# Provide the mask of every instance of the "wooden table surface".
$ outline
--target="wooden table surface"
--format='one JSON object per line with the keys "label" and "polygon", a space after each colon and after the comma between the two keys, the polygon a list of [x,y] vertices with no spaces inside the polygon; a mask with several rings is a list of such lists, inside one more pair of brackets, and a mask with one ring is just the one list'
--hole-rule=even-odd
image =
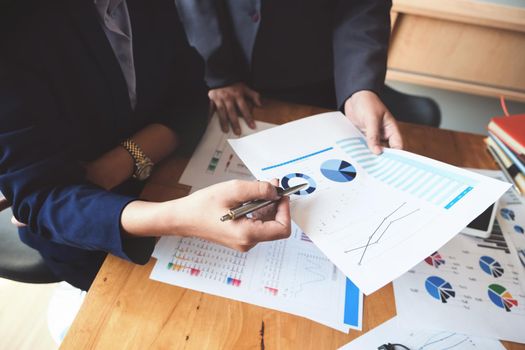
{"label": "wooden table surface", "polygon": [[[62,345],[63,349],[185,349],[336,349],[363,333],[354,331],[345,334],[303,318],[252,305],[157,282],[148,278],[156,260],[152,259],[146,266],[139,266],[109,255],[102,267]],[[402,125],[406,149],[414,152],[459,166],[495,169],[493,161],[485,151],[481,136],[407,124]],[[189,160],[174,156],[160,165],[144,189],[143,197],[154,202],[185,196],[190,188],[176,183]],[[396,315],[392,283],[364,298],[363,332],[368,331]],[[255,119],[279,124],[325,111],[318,108],[266,101],[264,108],[255,111]],[[525,345],[504,343],[507,349],[525,349]]]}

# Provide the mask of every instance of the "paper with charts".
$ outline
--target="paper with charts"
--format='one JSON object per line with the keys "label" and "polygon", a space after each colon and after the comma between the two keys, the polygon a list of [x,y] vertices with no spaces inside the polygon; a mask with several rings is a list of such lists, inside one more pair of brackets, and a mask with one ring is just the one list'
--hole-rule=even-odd
{"label": "paper with charts", "polygon": [[[405,346],[409,349],[418,350],[505,350],[505,347],[497,340],[481,337],[477,337],[451,331],[430,330],[418,326],[414,327],[409,327],[397,317],[392,318],[394,319],[389,320],[340,348],[340,350],[351,350],[378,349],[381,345],[389,343],[394,344],[401,344]],[[396,349],[401,349],[401,347],[396,347]]]}
{"label": "paper with charts", "polygon": [[379,156],[373,155],[368,149],[363,135],[339,111],[306,118],[235,140],[229,141],[235,151],[254,175],[261,180],[278,178],[284,188],[308,181],[309,187],[292,196],[292,217],[298,225],[327,256],[366,294],[370,294],[402,274],[448,241],[505,192],[509,184],[489,178],[440,162],[404,151],[387,149]]}
{"label": "paper with charts", "polygon": [[[222,132],[217,114],[214,114],[209,123],[207,129],[193,155],[179,180],[181,184],[192,186],[192,192],[217,183],[234,179],[249,180],[254,180],[253,176],[243,163],[233,151],[226,140],[239,137],[231,130],[227,133]],[[276,126],[273,124],[257,121],[255,130],[249,128],[242,118],[240,124],[242,135],[244,136]]]}
{"label": "paper with charts", "polygon": [[[512,242],[520,260],[521,265],[525,268],[525,197],[519,195],[511,187],[499,201],[499,207],[497,215],[502,231],[506,232],[506,233]],[[499,171],[484,170],[480,171],[477,172],[481,172],[485,175],[500,179],[504,177],[503,173]]]}
{"label": "paper with charts", "polygon": [[349,329],[361,329],[363,299],[362,294],[316,247],[303,232],[294,225],[290,239],[260,243],[245,254],[198,238],[164,237],[158,242],[155,252],[157,262],[151,274],[152,279],[171,284],[298,315],[347,333]]}
{"label": "paper with charts", "polygon": [[394,281],[394,291],[398,315],[406,325],[458,331],[474,335],[525,343],[525,292],[523,286],[525,279],[524,271],[521,265],[507,233],[501,230],[500,225],[496,222],[491,236],[486,239],[472,237],[460,234],[428,257],[422,262]]}

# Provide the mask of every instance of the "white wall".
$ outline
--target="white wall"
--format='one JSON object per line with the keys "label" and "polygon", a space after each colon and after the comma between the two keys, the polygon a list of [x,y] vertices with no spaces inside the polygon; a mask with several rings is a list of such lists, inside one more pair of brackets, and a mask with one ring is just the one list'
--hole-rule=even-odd
{"label": "white wall", "polygon": [[[420,86],[411,84],[387,81],[388,85],[395,89],[409,94],[425,96],[432,98],[437,102],[441,110],[442,117],[441,128],[480,134],[486,134],[486,127],[491,117],[503,115],[499,99],[479,96]],[[525,113],[525,103],[514,102],[507,99],[506,102],[510,114],[521,114]]]}

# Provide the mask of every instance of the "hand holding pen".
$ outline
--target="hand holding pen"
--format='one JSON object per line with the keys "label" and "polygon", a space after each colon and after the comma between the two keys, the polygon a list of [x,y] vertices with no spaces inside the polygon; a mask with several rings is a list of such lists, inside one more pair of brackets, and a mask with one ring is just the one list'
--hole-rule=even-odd
{"label": "hand holding pen", "polygon": [[[258,199],[256,200],[250,201],[231,209],[224,215],[219,219],[222,221],[234,220],[252,213],[258,210],[268,206],[277,202],[279,200],[268,200]],[[276,190],[279,197],[288,196],[303,189],[309,185],[306,182],[305,184],[301,184],[285,189],[276,186]]]}
{"label": "hand holding pen", "polygon": [[[278,180],[274,179],[270,182],[260,181],[248,181],[236,180],[220,183],[195,192],[183,199],[184,205],[179,206],[178,212],[173,212],[173,217],[184,218],[179,231],[189,236],[194,236],[209,240],[240,251],[247,251],[260,242],[286,238],[290,235],[291,225],[289,202],[289,197],[280,195],[281,190],[277,190]],[[252,218],[236,215],[236,219],[222,222],[219,219],[232,209],[247,203],[252,204],[259,200],[264,201],[271,201],[265,207],[254,212]]]}

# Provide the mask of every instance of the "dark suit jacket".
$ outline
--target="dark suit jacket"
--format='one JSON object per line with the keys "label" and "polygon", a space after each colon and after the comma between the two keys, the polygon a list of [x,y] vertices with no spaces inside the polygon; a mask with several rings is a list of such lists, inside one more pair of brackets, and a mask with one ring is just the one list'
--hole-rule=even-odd
{"label": "dark suit jacket", "polygon": [[121,234],[120,214],[124,206],[136,198],[130,186],[121,186],[127,190],[108,192],[86,181],[80,162],[93,160],[148,124],[158,122],[170,126],[180,135],[185,145],[195,142],[206,121],[208,103],[201,59],[188,44],[172,0],[128,0],[132,29],[138,101],[135,111],[131,109],[126,84],[118,63],[100,25],[92,0],[53,0],[43,2],[37,0],[19,2],[10,8],[9,15],[1,20],[0,43],[0,190],[12,204],[15,217],[29,226],[20,232],[23,241],[39,250],[51,268],[58,276],[83,289],[88,288],[107,252],[140,264],[148,262],[155,240],[146,238],[130,238]]}
{"label": "dark suit jacket", "polygon": [[205,76],[210,88],[220,87],[238,81],[244,81],[259,89],[292,88],[335,80],[338,107],[342,106],[345,100],[355,92],[361,90],[370,90],[379,93],[384,84],[388,44],[390,32],[390,16],[391,0],[175,0],[190,42],[204,58],[206,67]]}

